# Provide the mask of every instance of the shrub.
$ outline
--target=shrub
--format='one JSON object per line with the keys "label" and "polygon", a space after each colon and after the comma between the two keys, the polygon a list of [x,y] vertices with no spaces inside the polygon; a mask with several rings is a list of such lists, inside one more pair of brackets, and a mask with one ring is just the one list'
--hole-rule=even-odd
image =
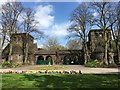
{"label": "shrub", "polygon": [[100,65],[99,61],[97,60],[91,60],[84,65],[87,67],[99,67]]}
{"label": "shrub", "polygon": [[16,63],[12,63],[12,64],[8,61],[4,61],[2,64],[2,68],[11,68],[20,67],[21,65],[22,64]]}
{"label": "shrub", "polygon": [[108,65],[104,65],[106,64],[100,62],[97,60],[90,60],[89,62],[84,65],[87,67],[94,67],[107,68],[117,68],[118,66],[116,64],[112,63]]}
{"label": "shrub", "polygon": [[22,65],[18,63],[13,63],[12,66],[12,68],[20,67]]}
{"label": "shrub", "polygon": [[2,63],[2,67],[5,68],[10,68],[11,66],[10,62],[9,61],[5,61]]}

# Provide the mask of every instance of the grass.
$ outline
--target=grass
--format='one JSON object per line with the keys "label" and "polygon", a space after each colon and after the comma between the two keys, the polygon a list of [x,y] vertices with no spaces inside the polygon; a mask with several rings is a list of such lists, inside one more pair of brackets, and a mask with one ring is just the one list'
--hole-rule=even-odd
{"label": "grass", "polygon": [[3,74],[2,77],[3,82],[2,87],[5,88],[41,88],[40,90],[47,88],[47,89],[60,88],[66,88],[70,90],[70,88],[118,88],[118,83],[120,83],[120,79],[118,79],[118,75],[104,75],[100,74],[102,75],[88,74],[79,74],[73,75],[65,74],[61,75],[63,74],[47,74],[49,75],[41,74]]}
{"label": "grass", "polygon": [[53,66],[48,65],[44,66],[39,66],[31,69],[34,70],[54,70],[68,68],[65,66]]}

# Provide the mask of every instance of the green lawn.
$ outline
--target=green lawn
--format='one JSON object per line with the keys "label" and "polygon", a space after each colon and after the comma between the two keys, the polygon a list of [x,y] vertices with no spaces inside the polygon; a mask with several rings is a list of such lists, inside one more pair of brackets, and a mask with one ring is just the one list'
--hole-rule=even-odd
{"label": "green lawn", "polygon": [[51,74],[47,75],[43,74],[4,74],[2,75],[2,79],[3,85],[2,83],[3,88],[41,88],[40,90],[44,88],[68,88],[66,89],[73,88],[118,88],[118,83],[120,83],[120,79],[118,79],[118,75],[103,75],[87,74],[79,74],[73,75],[63,74],[65,75],[59,74]]}
{"label": "green lawn", "polygon": [[34,70],[51,70],[64,69],[68,67],[64,66],[51,66],[48,65],[44,66],[39,66],[31,69]]}

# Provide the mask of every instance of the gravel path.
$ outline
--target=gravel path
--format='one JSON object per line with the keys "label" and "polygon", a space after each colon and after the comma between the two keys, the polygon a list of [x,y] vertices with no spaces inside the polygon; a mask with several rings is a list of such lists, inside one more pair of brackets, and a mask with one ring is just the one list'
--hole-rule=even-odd
{"label": "gravel path", "polygon": [[[60,65],[65,67],[67,68],[61,68],[56,70],[69,70],[67,71],[74,70],[81,70],[82,73],[87,74],[120,74],[120,70],[117,68],[94,68],[84,67],[84,65]],[[31,69],[37,67],[42,66],[46,66],[44,65],[33,65],[29,66],[26,66],[18,68],[14,68],[4,69],[0,69],[0,71],[14,70],[33,70]],[[55,66],[57,66],[56,64]]]}
{"label": "gravel path", "polygon": [[120,74],[120,70],[117,68],[92,68],[86,67],[82,65],[67,65],[67,69],[61,69],[64,70],[81,70],[82,73],[88,74],[92,73],[91,74],[93,73],[94,74],[102,74],[100,73],[105,74]]}

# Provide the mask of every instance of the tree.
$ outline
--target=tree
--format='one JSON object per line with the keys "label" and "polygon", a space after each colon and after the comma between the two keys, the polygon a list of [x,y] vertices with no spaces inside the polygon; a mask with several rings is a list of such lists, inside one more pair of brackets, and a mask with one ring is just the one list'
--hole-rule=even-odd
{"label": "tree", "polygon": [[3,39],[2,44],[2,48],[4,45],[5,40],[9,40],[8,41],[10,45],[9,50],[10,48],[9,53],[9,61],[12,62],[12,55],[11,57],[12,51],[12,43],[10,39],[13,33],[17,33],[18,31],[18,25],[17,21],[18,23],[18,18],[20,14],[23,10],[22,4],[19,2],[10,2],[6,3],[6,4],[2,6],[2,12],[1,21],[2,29],[1,27]]}
{"label": "tree", "polygon": [[111,21],[111,16],[115,14],[114,9],[115,11],[115,5],[114,7],[115,4],[114,3],[106,2],[97,2],[93,3],[93,6],[94,10],[92,11],[96,11],[94,12],[98,14],[94,19],[93,21],[95,25],[96,25],[101,29],[103,30],[103,36],[105,44],[104,45],[104,58],[103,63],[107,65],[108,65],[108,57],[107,59],[108,55],[107,57],[108,53],[108,44],[110,40],[109,39],[107,36],[107,30],[110,29],[111,26],[115,23],[116,23],[117,20],[116,19],[112,20]]}
{"label": "tree", "polygon": [[82,44],[81,46],[82,41],[81,40],[71,39],[67,42],[67,48],[71,50],[77,50],[82,49]]}
{"label": "tree", "polygon": [[82,46],[83,44],[83,51],[84,55],[85,65],[88,61],[89,57],[87,45],[87,39],[88,31],[90,30],[91,26],[91,20],[93,16],[92,17],[92,12],[89,7],[90,7],[90,3],[81,3],[73,12],[71,16],[71,19],[70,20],[72,24],[71,25],[68,30],[70,32],[71,32],[70,38],[71,37],[76,37],[74,38],[79,37],[77,38],[82,39],[83,43]]}
{"label": "tree", "polygon": [[64,50],[66,48],[64,46],[60,45],[57,39],[58,38],[53,37],[49,37],[49,39],[48,37],[46,41],[43,45],[43,48],[47,50]]}
{"label": "tree", "polygon": [[119,45],[120,39],[120,8],[119,10],[120,6],[120,2],[118,2],[116,6],[115,16],[114,14],[111,18],[112,20],[116,19],[117,20],[115,24],[111,25],[111,27],[113,38],[116,44],[117,58],[118,59],[117,63],[120,63],[120,45],[119,47],[120,43]]}
{"label": "tree", "polygon": [[26,64],[24,63],[29,63],[28,60],[28,54],[29,50],[28,52],[29,46],[30,46],[28,42],[29,40],[28,34],[29,35],[31,33],[37,33],[35,34],[43,35],[43,33],[42,32],[38,30],[36,26],[37,26],[37,21],[35,19],[35,13],[32,9],[28,8],[25,8],[24,10],[23,23],[23,32],[26,33],[26,41],[24,43],[24,58],[23,63]]}
{"label": "tree", "polygon": [[118,63],[120,63],[120,3],[119,1],[117,8],[117,16],[118,24],[117,22],[118,29],[116,30],[118,30],[117,43],[117,49],[118,59]]}

